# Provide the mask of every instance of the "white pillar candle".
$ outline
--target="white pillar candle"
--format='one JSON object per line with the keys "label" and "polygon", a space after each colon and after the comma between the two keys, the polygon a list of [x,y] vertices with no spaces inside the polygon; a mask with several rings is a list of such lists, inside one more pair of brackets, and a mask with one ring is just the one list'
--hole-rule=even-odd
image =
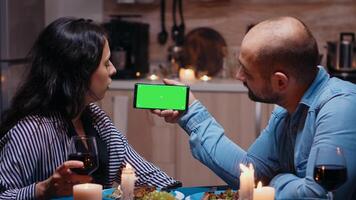
{"label": "white pillar candle", "polygon": [[86,184],[78,184],[73,186],[73,196],[74,200],[102,200],[102,194],[103,186],[98,184],[88,183],[84,183]]}
{"label": "white pillar candle", "polygon": [[194,81],[195,79],[195,73],[193,69],[185,69],[181,68],[179,71],[179,77],[181,81]]}
{"label": "white pillar candle", "polygon": [[262,187],[262,183],[260,182],[259,182],[256,189],[254,189],[253,198],[253,200],[274,200],[275,193],[275,189],[272,187]]}
{"label": "white pillar candle", "polygon": [[248,167],[242,164],[240,164],[240,172],[241,170],[240,176],[240,180],[239,199],[242,200],[251,200],[253,199],[254,183],[254,170],[252,164],[248,165],[250,166]]}
{"label": "white pillar candle", "polygon": [[121,180],[122,198],[120,199],[125,200],[133,200],[134,198],[134,189],[136,178],[134,170],[130,164],[126,164],[126,167],[122,169]]}

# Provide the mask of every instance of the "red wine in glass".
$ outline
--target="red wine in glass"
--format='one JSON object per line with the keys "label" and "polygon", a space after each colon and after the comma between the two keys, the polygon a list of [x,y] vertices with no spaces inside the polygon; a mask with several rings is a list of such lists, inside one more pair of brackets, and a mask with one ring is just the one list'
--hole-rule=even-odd
{"label": "red wine in glass", "polygon": [[316,165],[314,169],[314,180],[324,188],[325,190],[330,191],[334,191],[342,185],[342,184],[346,182],[347,178],[347,172],[346,167],[341,165]]}
{"label": "red wine in glass", "polygon": [[89,175],[93,173],[99,166],[97,145],[95,137],[89,136],[73,136],[70,143],[68,159],[71,160],[75,160],[82,161],[84,165],[82,168],[71,168],[71,172],[72,171],[78,174],[85,175]]}
{"label": "red wine in glass", "polygon": [[79,174],[84,175],[88,175],[92,173],[98,168],[97,156],[90,153],[86,153],[76,152],[78,153],[73,153],[69,155],[69,160],[76,160],[81,161],[84,163],[84,167],[82,168],[72,168],[71,170],[76,173]]}
{"label": "red wine in glass", "polygon": [[322,146],[317,148],[316,154],[316,158],[314,168],[314,180],[327,191],[327,199],[333,199],[333,192],[334,192],[347,181],[347,174],[346,161],[341,147],[329,146]]}

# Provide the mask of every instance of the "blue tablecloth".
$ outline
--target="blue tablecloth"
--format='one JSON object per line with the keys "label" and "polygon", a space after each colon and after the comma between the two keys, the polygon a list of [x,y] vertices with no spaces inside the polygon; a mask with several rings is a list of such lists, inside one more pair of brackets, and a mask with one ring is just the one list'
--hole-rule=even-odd
{"label": "blue tablecloth", "polygon": [[[181,192],[184,196],[183,200],[184,199],[189,196],[192,195],[193,195],[193,198],[188,198],[186,199],[192,200],[196,200],[201,198],[202,194],[196,195],[199,193],[201,193],[209,191],[220,191],[228,189],[229,187],[225,185],[222,186],[205,186],[187,187],[183,187],[177,188],[171,191],[171,192],[173,195],[175,190],[176,191]],[[112,192],[112,189],[108,189],[103,191],[103,200],[112,200],[104,197],[111,192]],[[71,197],[65,197],[53,199],[54,200],[72,200],[74,199],[70,196]],[[302,199],[309,200],[321,200],[318,198],[304,198]],[[194,197],[198,197],[199,195],[199,198],[194,198]]]}
{"label": "blue tablecloth", "polygon": [[[173,192],[176,191],[180,192],[186,197],[193,194],[198,193],[209,191],[218,190],[225,190],[229,187],[227,186],[199,186],[195,187],[182,187],[171,190],[171,193],[175,193]],[[103,200],[110,200],[107,198],[105,198],[105,196],[112,193],[112,189],[107,189],[103,191]],[[73,200],[73,197],[71,196],[69,196],[67,197],[56,198],[52,200]]]}
{"label": "blue tablecloth", "polygon": [[175,191],[178,191],[184,194],[184,196],[188,196],[195,193],[205,192],[210,191],[221,190],[225,190],[229,188],[227,185],[222,185],[220,186],[202,186],[188,187],[184,187],[176,188]]}

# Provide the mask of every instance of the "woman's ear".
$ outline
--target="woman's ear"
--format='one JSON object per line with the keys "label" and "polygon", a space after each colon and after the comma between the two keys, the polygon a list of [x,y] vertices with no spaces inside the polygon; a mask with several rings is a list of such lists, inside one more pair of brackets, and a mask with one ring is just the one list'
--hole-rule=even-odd
{"label": "woman's ear", "polygon": [[289,80],[288,76],[285,73],[281,72],[274,72],[272,75],[271,79],[271,83],[272,87],[275,91],[279,91],[282,92],[288,88]]}

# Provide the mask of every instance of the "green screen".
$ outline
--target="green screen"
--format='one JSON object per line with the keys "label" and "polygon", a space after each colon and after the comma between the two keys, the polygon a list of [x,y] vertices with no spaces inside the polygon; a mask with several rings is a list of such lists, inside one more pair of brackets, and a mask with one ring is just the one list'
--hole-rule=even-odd
{"label": "green screen", "polygon": [[142,84],[137,84],[136,99],[136,108],[159,109],[165,109],[182,110],[186,110],[187,93],[188,87],[184,86],[159,85]]}

